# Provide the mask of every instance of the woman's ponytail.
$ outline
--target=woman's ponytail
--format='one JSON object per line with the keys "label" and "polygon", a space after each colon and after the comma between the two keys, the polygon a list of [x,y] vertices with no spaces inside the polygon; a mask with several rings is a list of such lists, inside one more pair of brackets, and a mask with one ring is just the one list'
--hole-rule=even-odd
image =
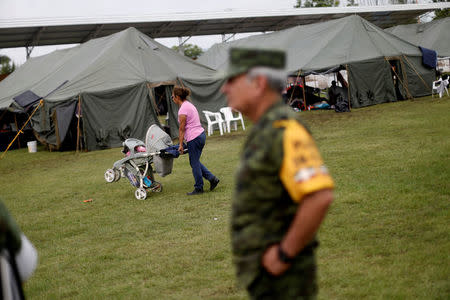
{"label": "woman's ponytail", "polygon": [[187,99],[190,96],[191,90],[185,87],[175,86],[173,92],[174,95],[180,97],[181,100],[183,101]]}

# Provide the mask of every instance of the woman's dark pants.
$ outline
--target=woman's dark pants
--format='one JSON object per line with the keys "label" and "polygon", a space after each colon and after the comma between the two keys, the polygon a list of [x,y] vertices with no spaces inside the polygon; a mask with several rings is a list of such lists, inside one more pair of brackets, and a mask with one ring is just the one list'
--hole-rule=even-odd
{"label": "woman's dark pants", "polygon": [[195,181],[194,186],[196,190],[203,190],[203,178],[204,178],[210,181],[214,179],[215,177],[204,165],[200,163],[200,157],[202,153],[202,150],[205,144],[206,138],[205,132],[204,132],[194,139],[188,142],[187,143],[190,164]]}

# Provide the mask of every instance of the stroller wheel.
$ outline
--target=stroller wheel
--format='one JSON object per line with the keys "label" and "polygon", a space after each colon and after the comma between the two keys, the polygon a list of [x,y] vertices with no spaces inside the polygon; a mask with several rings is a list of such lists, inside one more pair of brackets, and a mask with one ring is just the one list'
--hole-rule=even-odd
{"label": "stroller wheel", "polygon": [[105,180],[109,183],[111,183],[118,180],[120,177],[116,175],[118,175],[118,171],[113,169],[107,169],[104,175]]}
{"label": "stroller wheel", "polygon": [[135,195],[136,199],[141,200],[145,200],[147,196],[147,194],[146,190],[142,188],[138,188],[137,190],[136,188]]}
{"label": "stroller wheel", "polygon": [[154,181],[151,186],[150,188],[152,192],[162,192],[162,184],[158,182]]}
{"label": "stroller wheel", "polygon": [[114,170],[115,177],[114,181],[119,181],[121,177],[121,174],[119,170],[115,169]]}

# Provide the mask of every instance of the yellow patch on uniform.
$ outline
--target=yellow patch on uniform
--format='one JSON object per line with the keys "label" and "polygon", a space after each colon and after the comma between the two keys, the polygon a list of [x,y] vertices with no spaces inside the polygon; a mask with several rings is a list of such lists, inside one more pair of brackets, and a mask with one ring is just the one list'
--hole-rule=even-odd
{"label": "yellow patch on uniform", "polygon": [[279,175],[282,182],[291,197],[295,202],[299,202],[307,195],[320,190],[334,187],[334,183],[325,166],[314,141],[308,131],[295,120],[282,120],[274,122],[274,127],[285,127],[283,139],[283,151],[284,155]]}

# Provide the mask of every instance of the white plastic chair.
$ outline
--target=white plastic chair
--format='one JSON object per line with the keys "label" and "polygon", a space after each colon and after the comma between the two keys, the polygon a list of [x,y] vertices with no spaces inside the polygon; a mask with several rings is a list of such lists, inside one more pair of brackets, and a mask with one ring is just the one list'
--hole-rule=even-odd
{"label": "white plastic chair", "polygon": [[208,136],[212,135],[214,130],[214,127],[216,124],[219,129],[221,135],[223,135],[223,131],[225,128],[225,122],[222,118],[221,114],[217,112],[203,111],[204,114],[207,120],[208,130]]}
{"label": "white plastic chair", "polygon": [[441,80],[433,81],[432,88],[432,98],[433,98],[435,93],[439,94],[439,96],[441,99],[445,91],[447,92],[447,96],[449,96],[449,92],[447,88],[448,83],[448,79],[444,80],[440,79]]}
{"label": "white plastic chair", "polygon": [[227,126],[227,132],[231,132],[231,122],[234,122],[234,130],[237,130],[237,124],[240,119],[241,123],[243,130],[245,130],[245,127],[242,115],[240,112],[236,111],[237,115],[236,117],[233,113],[233,112],[232,108],[228,107],[222,107],[224,108],[220,108],[220,112],[222,112],[225,118],[226,128]]}

